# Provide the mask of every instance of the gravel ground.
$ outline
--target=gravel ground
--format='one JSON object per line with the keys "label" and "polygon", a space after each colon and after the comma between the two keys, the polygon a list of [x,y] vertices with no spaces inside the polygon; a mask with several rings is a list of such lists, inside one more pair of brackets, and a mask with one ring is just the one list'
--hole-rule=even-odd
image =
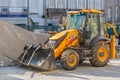
{"label": "gravel ground", "polygon": [[79,66],[76,70],[71,71],[67,71],[63,69],[62,68],[58,63],[57,68],[55,71],[47,72],[40,71],[29,68],[29,69],[22,67],[21,68],[17,66],[11,67],[0,67],[0,80],[120,80],[120,59],[115,59],[117,60],[111,60],[109,64],[105,67],[98,68],[94,67],[93,67],[87,62],[85,62]]}

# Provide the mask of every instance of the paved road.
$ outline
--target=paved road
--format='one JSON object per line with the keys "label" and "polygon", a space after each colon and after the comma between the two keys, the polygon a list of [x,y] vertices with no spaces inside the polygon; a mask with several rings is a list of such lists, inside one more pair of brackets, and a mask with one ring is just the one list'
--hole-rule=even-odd
{"label": "paved road", "polygon": [[120,80],[120,59],[115,59],[117,60],[111,60],[109,64],[105,67],[100,68],[92,67],[88,62],[84,62],[86,63],[80,65],[76,70],[71,71],[67,71],[63,69],[59,66],[58,65],[58,69],[54,71],[48,72],[43,72],[31,69],[22,68],[16,67],[18,66],[10,67],[0,67],[0,80]]}

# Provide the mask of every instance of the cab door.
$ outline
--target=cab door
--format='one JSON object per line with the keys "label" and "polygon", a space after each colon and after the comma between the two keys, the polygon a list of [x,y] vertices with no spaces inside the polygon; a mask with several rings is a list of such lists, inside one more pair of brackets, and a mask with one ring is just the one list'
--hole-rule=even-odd
{"label": "cab door", "polygon": [[99,28],[99,23],[100,19],[99,18],[99,14],[90,14],[92,13],[88,14],[86,24],[85,33],[84,31],[85,37],[84,35],[85,39],[85,46],[89,46],[91,40],[95,37],[99,35],[99,30],[98,32]]}

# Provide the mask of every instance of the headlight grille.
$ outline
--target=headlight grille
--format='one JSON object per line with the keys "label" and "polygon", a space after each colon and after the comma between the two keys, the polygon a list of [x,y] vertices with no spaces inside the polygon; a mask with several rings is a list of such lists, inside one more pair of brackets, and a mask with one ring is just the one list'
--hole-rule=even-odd
{"label": "headlight grille", "polygon": [[55,45],[56,41],[54,41],[50,40],[48,44],[49,47],[51,48],[55,48]]}

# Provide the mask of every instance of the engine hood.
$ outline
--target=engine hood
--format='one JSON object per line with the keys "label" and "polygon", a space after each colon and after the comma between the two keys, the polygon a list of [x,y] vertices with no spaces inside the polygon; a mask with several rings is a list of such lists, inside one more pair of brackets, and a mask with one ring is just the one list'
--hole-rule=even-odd
{"label": "engine hood", "polygon": [[62,36],[67,35],[67,33],[75,31],[77,29],[69,29],[71,30],[66,30],[59,33],[49,38],[51,40],[57,40],[61,38]]}

